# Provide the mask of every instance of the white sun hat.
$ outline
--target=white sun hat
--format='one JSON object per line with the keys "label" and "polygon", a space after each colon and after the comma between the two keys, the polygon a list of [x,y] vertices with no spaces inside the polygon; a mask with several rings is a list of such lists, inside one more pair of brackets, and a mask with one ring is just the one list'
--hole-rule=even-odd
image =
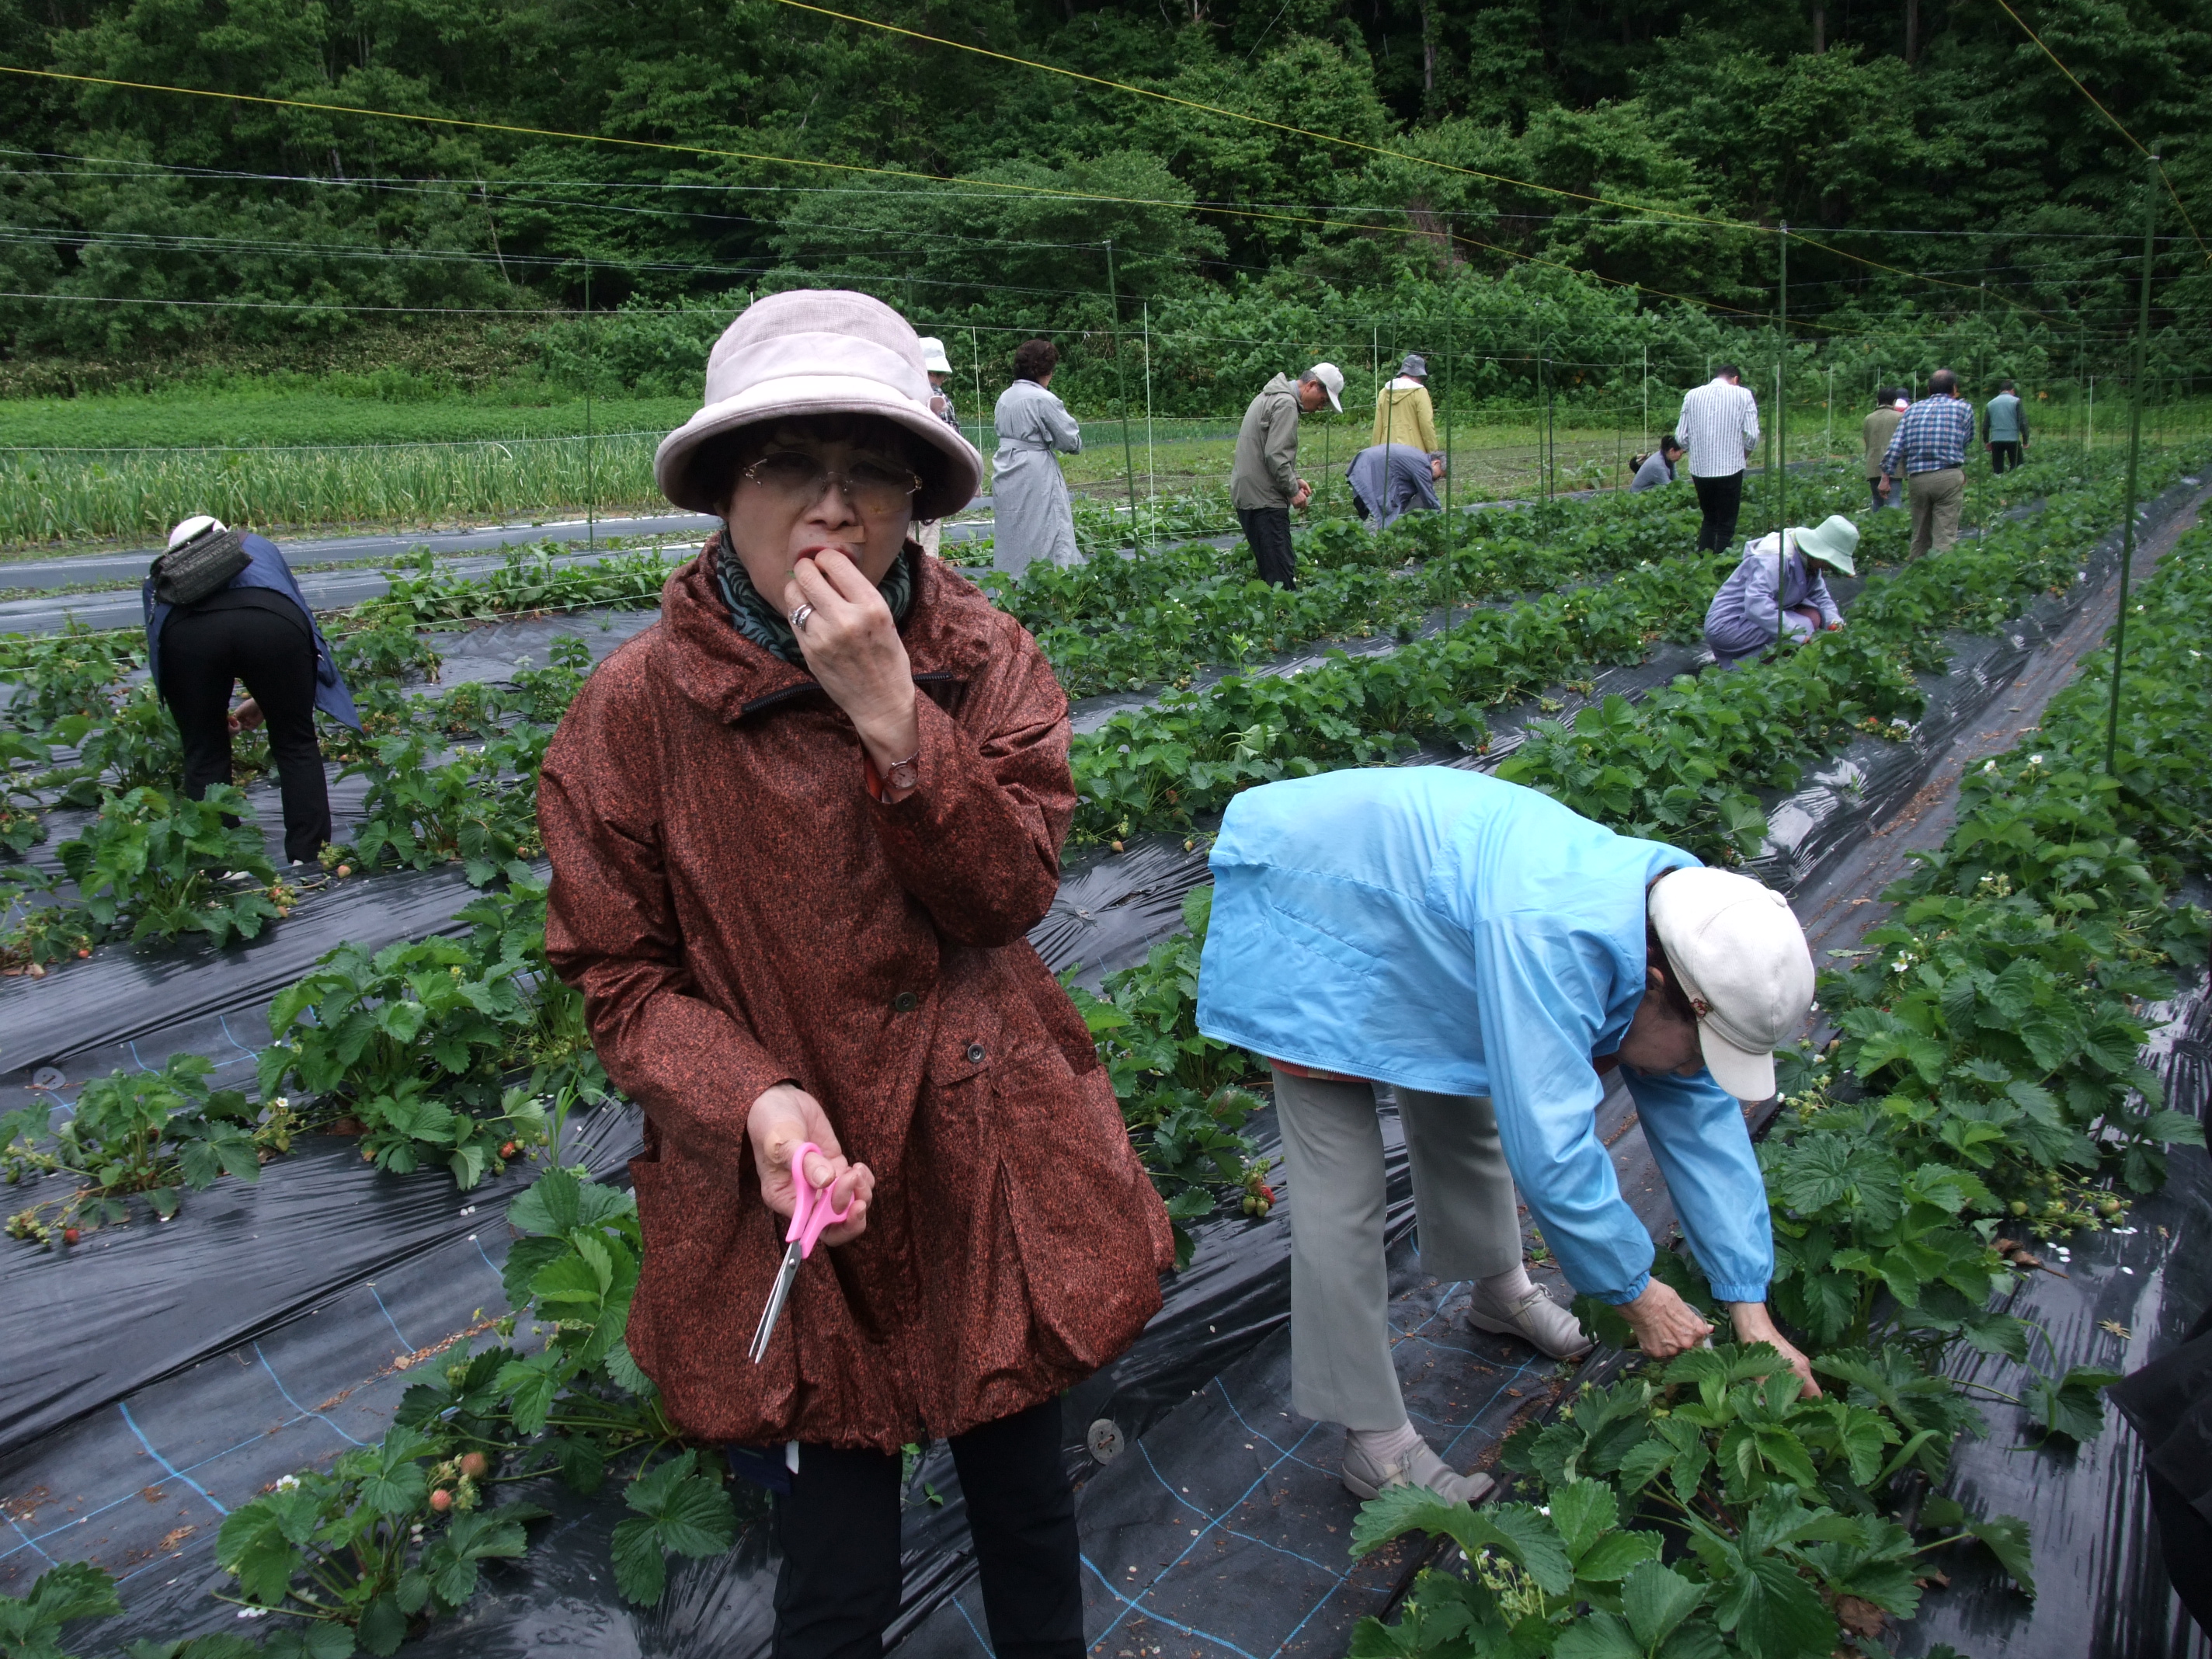
{"label": "white sun hat", "polygon": [[207,533],[224,533],[228,527],[211,515],[200,514],[185,519],[174,526],[169,533],[167,544],[168,550],[173,550]]}
{"label": "white sun hat", "polygon": [[1815,974],[1804,933],[1784,896],[1741,874],[1704,867],[1685,867],[1670,872],[1651,887],[1648,902],[1649,918],[1683,992],[1697,1012],[1701,1051],[1708,1069],[1722,1088],[1742,1102],[1763,1101],[1776,1093],[1773,1049],[1799,1030],[1814,1000]]}
{"label": "white sun hat", "polygon": [[672,503],[691,511],[717,514],[725,503],[711,499],[714,481],[693,478],[691,463],[702,442],[739,428],[799,416],[842,414],[875,416],[897,423],[938,453],[939,461],[914,501],[914,517],[922,520],[946,516],[967,507],[981,477],[981,459],[974,447],[931,410],[921,341],[908,322],[888,305],[860,293],[840,290],[793,290],[763,297],[740,313],[719,338],[709,356],[702,410],[661,442],[655,457],[655,480]]}
{"label": "white sun hat", "polygon": [[922,354],[924,372],[947,374],[952,374],[952,369],[941,339],[933,337],[921,337],[918,343]]}
{"label": "white sun hat", "polygon": [[1313,366],[1302,379],[1310,377],[1322,385],[1335,412],[1342,412],[1340,396],[1345,382],[1345,378],[1340,369],[1332,362],[1322,362]]}

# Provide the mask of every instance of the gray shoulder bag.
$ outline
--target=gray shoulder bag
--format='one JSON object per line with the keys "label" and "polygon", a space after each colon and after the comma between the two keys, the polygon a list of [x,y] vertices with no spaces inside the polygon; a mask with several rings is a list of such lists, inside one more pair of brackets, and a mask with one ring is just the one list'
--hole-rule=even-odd
{"label": "gray shoulder bag", "polygon": [[197,538],[156,557],[150,568],[157,602],[176,607],[193,605],[227,587],[233,579],[247,568],[251,558],[243,546],[243,532],[234,529]]}

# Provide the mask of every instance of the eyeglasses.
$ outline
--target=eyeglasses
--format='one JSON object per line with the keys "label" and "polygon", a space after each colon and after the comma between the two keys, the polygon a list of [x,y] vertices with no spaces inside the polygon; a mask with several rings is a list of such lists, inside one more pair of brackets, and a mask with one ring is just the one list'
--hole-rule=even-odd
{"label": "eyeglasses", "polygon": [[769,454],[744,469],[740,476],[792,503],[815,501],[833,482],[851,506],[866,517],[880,517],[907,514],[923,481],[911,471],[888,461],[862,457],[852,459],[842,468],[831,469],[813,454],[800,451],[782,451]]}

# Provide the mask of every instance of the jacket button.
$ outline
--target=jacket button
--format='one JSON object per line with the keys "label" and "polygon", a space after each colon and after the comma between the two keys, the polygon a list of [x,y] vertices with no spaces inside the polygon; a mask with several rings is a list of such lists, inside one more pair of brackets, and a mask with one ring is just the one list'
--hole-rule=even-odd
{"label": "jacket button", "polygon": [[969,1064],[981,1064],[986,1057],[986,1050],[981,1043],[971,1042],[965,1050],[965,1056]]}
{"label": "jacket button", "polygon": [[902,992],[895,996],[892,1006],[896,1012],[913,1012],[919,1007],[919,998],[915,993]]}

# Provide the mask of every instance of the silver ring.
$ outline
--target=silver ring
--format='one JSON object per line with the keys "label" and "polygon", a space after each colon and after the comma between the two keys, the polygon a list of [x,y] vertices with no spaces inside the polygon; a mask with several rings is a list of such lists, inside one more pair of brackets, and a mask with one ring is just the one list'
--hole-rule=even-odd
{"label": "silver ring", "polygon": [[788,620],[794,632],[802,632],[807,621],[815,611],[815,607],[810,603],[802,603],[791,612]]}

